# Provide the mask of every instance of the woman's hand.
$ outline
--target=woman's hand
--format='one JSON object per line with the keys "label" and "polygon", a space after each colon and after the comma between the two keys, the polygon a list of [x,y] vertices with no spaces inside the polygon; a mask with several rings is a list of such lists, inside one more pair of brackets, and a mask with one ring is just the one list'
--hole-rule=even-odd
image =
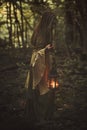
{"label": "woman's hand", "polygon": [[51,50],[55,47],[53,45],[49,44],[45,47],[47,51],[48,50]]}

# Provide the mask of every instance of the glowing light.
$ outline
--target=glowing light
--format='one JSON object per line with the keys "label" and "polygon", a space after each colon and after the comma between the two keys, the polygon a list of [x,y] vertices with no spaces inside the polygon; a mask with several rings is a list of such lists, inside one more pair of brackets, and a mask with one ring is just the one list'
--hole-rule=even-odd
{"label": "glowing light", "polygon": [[58,85],[58,81],[51,80],[49,84],[49,87],[52,88],[58,88],[59,84]]}

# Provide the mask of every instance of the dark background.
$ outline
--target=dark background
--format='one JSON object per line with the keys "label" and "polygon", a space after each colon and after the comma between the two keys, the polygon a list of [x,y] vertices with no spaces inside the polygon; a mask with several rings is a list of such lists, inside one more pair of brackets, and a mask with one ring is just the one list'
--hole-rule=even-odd
{"label": "dark background", "polygon": [[[0,3],[0,128],[2,129],[27,129],[31,128],[40,129],[49,129],[54,130],[52,129],[65,130],[86,130],[87,128],[87,70],[87,14],[87,0],[51,0],[53,1],[45,0],[12,0],[14,1],[8,0],[1,0]],[[54,116],[53,120],[46,122],[40,123],[34,126],[25,121],[25,107],[26,95],[25,82],[29,68],[29,64],[31,56],[32,50],[30,42],[31,35],[34,28],[44,10],[50,10],[52,9],[57,16],[58,22],[56,29],[56,35],[55,39],[56,47],[56,54],[55,58],[56,58],[58,77],[59,87],[55,92],[55,104],[56,108],[54,112]]]}

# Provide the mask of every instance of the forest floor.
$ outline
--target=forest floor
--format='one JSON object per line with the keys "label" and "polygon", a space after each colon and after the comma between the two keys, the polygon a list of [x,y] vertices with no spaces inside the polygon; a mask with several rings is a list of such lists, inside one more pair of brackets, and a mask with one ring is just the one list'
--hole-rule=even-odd
{"label": "forest floor", "polygon": [[56,108],[54,112],[54,119],[45,122],[39,123],[36,125],[29,124],[29,123],[25,121],[24,115],[26,95],[25,94],[25,87],[24,87],[27,74],[29,67],[29,63],[31,55],[31,51],[29,49],[25,50],[21,49],[20,50],[16,49],[10,50],[5,50],[1,49],[0,52],[0,130],[5,130],[9,129],[16,130],[29,130],[33,129],[50,130],[87,130],[87,60],[85,59],[77,59],[77,57],[72,58],[72,60],[68,59],[66,55],[63,53],[59,52],[56,57],[57,61],[57,66],[59,86],[58,90],[55,92],[56,98],[55,102]]}

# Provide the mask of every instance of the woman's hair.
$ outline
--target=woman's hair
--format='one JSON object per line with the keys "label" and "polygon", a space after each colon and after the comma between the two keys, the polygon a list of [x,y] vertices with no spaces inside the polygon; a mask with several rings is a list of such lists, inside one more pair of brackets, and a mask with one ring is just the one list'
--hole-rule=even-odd
{"label": "woman's hair", "polygon": [[31,39],[31,44],[35,46],[36,47],[40,46],[44,47],[48,44],[52,43],[53,37],[53,26],[55,23],[54,22],[56,21],[56,17],[54,13],[50,12],[45,12],[42,16],[42,17],[38,25],[34,31]]}

